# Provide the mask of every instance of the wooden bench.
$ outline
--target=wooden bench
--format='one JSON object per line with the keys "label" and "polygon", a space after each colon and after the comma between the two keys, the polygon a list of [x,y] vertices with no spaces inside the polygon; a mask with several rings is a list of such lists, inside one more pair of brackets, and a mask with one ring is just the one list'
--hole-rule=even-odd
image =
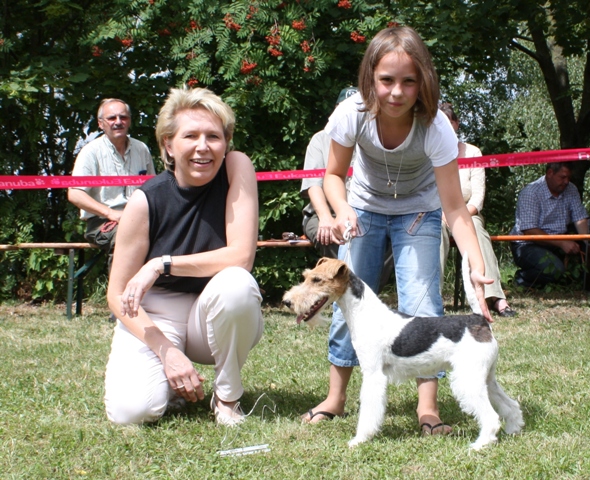
{"label": "wooden bench", "polygon": [[[85,250],[89,249],[98,250],[99,246],[89,243],[22,243],[18,244],[0,244],[0,251],[11,251],[29,249],[52,249],[56,255],[68,255],[68,283],[67,288],[66,311],[67,318],[71,319],[73,315],[72,311],[74,296],[74,284],[76,284],[76,315],[81,315],[82,311],[83,297],[84,292],[83,287],[83,282],[86,275],[102,256],[104,253],[101,249],[87,261],[85,259]],[[306,239],[290,240],[291,241],[275,240],[262,240],[257,242],[257,247],[275,247],[302,248],[313,246],[312,242]],[[77,267],[76,266],[76,253],[78,254]]]}
{"label": "wooden bench", "polygon": [[[589,255],[590,251],[590,234],[565,234],[563,235],[494,235],[490,236],[491,242],[507,242],[519,240],[533,241],[556,241],[560,240],[581,241],[586,241],[586,248],[584,254],[585,268],[583,285],[584,291],[590,291],[590,259]],[[455,267],[454,292],[454,301],[453,303],[454,309],[458,309],[460,300],[461,306],[465,306],[465,295],[462,282],[461,267],[461,256],[453,240],[450,247],[455,247],[456,250],[454,259]]]}
{"label": "wooden bench", "polygon": [[[74,288],[74,283],[77,283],[76,294],[76,315],[80,315],[82,311],[83,295],[83,281],[85,276],[101,257],[104,252],[100,249],[89,261],[85,260],[85,249],[92,249],[97,250],[98,246],[88,243],[22,243],[13,245],[5,244],[0,246],[0,251],[4,251],[28,249],[53,249],[55,254],[68,255],[68,279],[66,313],[68,319],[72,319],[72,312]],[[519,240],[539,241],[550,240],[573,240],[577,241],[590,240],[590,235],[525,235],[521,236],[507,235],[491,236],[492,242],[501,242]],[[451,247],[455,248],[454,308],[458,309],[459,300],[464,307],[464,291],[462,287],[461,266],[461,257],[454,241],[451,241]],[[256,243],[258,248],[303,248],[312,247],[313,243],[307,239],[298,239],[294,240],[260,240]],[[585,255],[586,271],[584,275],[584,290],[590,291],[590,264],[589,247],[587,242]],[[78,255],[78,266],[76,270],[76,251]]]}

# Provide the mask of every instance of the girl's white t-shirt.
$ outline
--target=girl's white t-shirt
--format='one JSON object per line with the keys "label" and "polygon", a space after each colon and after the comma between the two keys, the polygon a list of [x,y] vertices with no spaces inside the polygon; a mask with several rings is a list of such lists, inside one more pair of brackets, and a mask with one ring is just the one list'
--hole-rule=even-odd
{"label": "girl's white t-shirt", "polygon": [[[332,114],[325,129],[331,139],[346,147],[358,145],[356,158],[348,198],[349,204],[356,208],[382,214],[404,214],[433,211],[441,207],[436,186],[433,167],[443,166],[458,158],[458,142],[457,137],[446,115],[439,111],[430,126],[426,126],[419,118],[415,117],[410,133],[401,145],[391,151],[382,146],[377,130],[376,120],[370,113],[358,111],[364,107],[361,95],[357,93],[341,103]],[[392,185],[388,187],[388,171]]]}

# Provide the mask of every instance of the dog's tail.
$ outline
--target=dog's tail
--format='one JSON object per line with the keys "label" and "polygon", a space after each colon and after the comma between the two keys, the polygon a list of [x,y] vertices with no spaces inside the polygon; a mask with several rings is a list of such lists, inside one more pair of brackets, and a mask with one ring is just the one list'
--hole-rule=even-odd
{"label": "dog's tail", "polygon": [[477,314],[482,315],[483,313],[475,292],[475,290],[471,281],[470,270],[467,251],[465,252],[462,259],[462,274],[463,282],[467,300],[473,312]]}

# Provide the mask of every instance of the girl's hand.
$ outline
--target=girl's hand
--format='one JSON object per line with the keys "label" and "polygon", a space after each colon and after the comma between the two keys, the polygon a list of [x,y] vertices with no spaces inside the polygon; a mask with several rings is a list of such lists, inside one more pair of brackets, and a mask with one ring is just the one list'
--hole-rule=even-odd
{"label": "girl's hand", "polygon": [[357,217],[353,209],[349,207],[346,211],[341,214],[337,215],[334,224],[332,228],[332,236],[335,240],[335,242],[341,245],[345,243],[344,233],[350,228],[350,232],[351,238],[358,235],[357,224]]}
{"label": "girl's hand", "polygon": [[187,358],[185,354],[175,347],[166,347],[161,354],[161,358],[166,376],[171,387],[179,396],[190,402],[195,402],[204,398],[203,383],[205,379],[195,370],[192,362]]}
{"label": "girl's hand", "polygon": [[485,298],[484,285],[487,284],[491,284],[495,281],[486,277],[479,272],[472,269],[471,274],[471,281],[474,287],[476,295],[482,311],[483,316],[489,321],[487,322],[493,323],[493,319],[491,315]]}
{"label": "girl's hand", "polygon": [[153,285],[156,280],[159,276],[159,272],[155,268],[160,259],[152,259],[141,268],[129,281],[121,297],[121,312],[123,316],[127,315],[131,318],[136,317],[138,313],[140,303],[144,295]]}

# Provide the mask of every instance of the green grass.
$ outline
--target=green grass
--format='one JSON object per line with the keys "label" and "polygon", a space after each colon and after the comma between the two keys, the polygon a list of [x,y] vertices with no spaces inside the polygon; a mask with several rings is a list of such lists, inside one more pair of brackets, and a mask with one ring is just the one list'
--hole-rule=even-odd
{"label": "green grass", "polygon": [[[257,404],[246,423],[234,431],[215,425],[206,401],[190,406],[182,413],[169,414],[152,426],[112,426],[106,419],[103,406],[103,376],[113,330],[105,306],[85,305],[84,316],[67,321],[64,306],[0,305],[0,479],[80,478],[105,479],[208,478],[304,479],[441,478],[466,479],[590,478],[590,341],[589,302],[586,294],[566,292],[543,294],[510,292],[510,303],[519,313],[518,318],[498,319],[493,327],[501,347],[497,378],[508,393],[521,401],[526,423],[523,434],[512,438],[502,434],[497,445],[474,453],[467,448],[479,431],[473,419],[460,411],[449,390],[448,381],[442,380],[439,396],[442,418],[455,428],[450,437],[421,437],[415,416],[416,388],[412,382],[390,387],[387,417],[381,433],[371,442],[350,451],[346,443],[354,434],[357,419],[360,372],[356,369],[349,390],[348,417],[311,426],[300,424],[299,416],[322,399],[327,391],[327,330],[296,326],[293,315],[271,307],[265,307],[265,335],[250,357],[243,372],[246,393],[242,402],[247,411]],[[221,457],[217,451],[268,443],[271,452],[239,457]],[[211,392],[212,369],[200,368],[207,378],[207,401]]]}

